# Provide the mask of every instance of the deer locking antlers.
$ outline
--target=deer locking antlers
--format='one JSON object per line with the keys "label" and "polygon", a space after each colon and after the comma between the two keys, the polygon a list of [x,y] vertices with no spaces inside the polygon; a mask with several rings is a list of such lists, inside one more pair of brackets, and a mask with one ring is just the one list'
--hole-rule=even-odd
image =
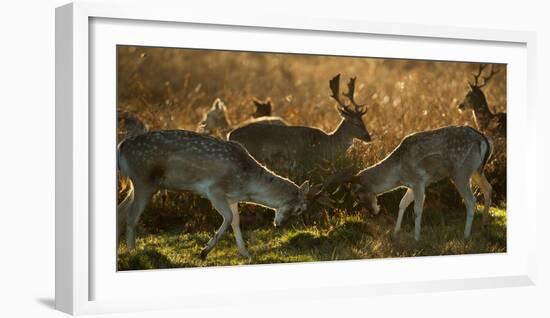
{"label": "deer locking antlers", "polygon": [[350,182],[354,176],[354,172],[356,169],[354,165],[338,170],[334,167],[334,172],[321,184],[317,184],[311,187],[308,196],[311,202],[317,202],[321,204],[329,207],[334,208],[334,202],[327,193],[327,189],[331,186],[335,184],[341,184],[346,182]]}

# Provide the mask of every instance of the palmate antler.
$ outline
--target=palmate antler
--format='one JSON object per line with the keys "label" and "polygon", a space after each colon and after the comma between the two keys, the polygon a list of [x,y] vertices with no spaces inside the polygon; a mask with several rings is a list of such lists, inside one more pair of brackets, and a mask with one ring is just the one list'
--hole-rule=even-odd
{"label": "palmate antler", "polygon": [[[355,85],[356,77],[351,77],[347,85],[348,87],[348,92],[341,94],[348,98],[351,104],[349,104],[344,103],[339,97],[340,93],[340,75],[342,74],[337,74],[334,78],[329,81],[329,85],[331,92],[331,96],[339,105],[339,110],[343,113],[345,113],[349,115],[362,116],[367,112],[366,104],[359,104],[355,101],[354,97]],[[350,108],[350,105],[354,106],[354,110]]]}

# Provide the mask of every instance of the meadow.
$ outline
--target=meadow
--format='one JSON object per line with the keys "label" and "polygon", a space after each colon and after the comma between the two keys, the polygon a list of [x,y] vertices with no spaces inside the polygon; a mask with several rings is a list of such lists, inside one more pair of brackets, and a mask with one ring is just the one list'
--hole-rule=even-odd
{"label": "meadow", "polygon": [[[328,80],[340,72],[344,81],[351,76],[357,76],[356,100],[368,104],[368,112],[363,118],[372,139],[369,144],[357,140],[347,154],[333,165],[332,170],[353,164],[359,169],[376,163],[392,151],[407,134],[448,125],[475,125],[471,112],[460,113],[457,108],[467,92],[467,84],[477,67],[476,63],[467,63],[262,53],[217,51],[119,46],[117,50],[117,104],[118,110],[133,112],[146,123],[150,130],[175,129],[196,130],[197,125],[217,97],[227,105],[231,122],[235,125],[248,119],[254,111],[253,99],[272,99],[275,114],[292,124],[317,127],[329,132],[335,129],[341,119],[330,96]],[[204,262],[197,255],[221,222],[221,218],[208,201],[193,194],[161,191],[155,195],[140,220],[137,248],[129,253],[124,246],[119,248],[118,270],[355,259],[506,252],[506,139],[494,139],[495,150],[486,168],[486,174],[493,187],[492,223],[487,229],[482,228],[478,210],[475,217],[472,237],[465,242],[462,237],[465,218],[464,206],[455,188],[446,180],[428,187],[421,241],[415,242],[412,235],[413,216],[412,207],[407,210],[400,236],[392,236],[400,198],[405,191],[397,190],[379,197],[382,213],[375,217],[359,202],[355,202],[343,191],[331,190],[336,206],[333,210],[315,204],[307,213],[284,228],[273,229],[273,212],[260,207],[241,204],[241,228],[252,258],[244,259],[238,254],[232,234],[229,230]],[[483,90],[493,112],[506,112],[506,67],[499,64],[499,71]],[[321,182],[331,172],[321,168],[308,176],[314,182]]]}

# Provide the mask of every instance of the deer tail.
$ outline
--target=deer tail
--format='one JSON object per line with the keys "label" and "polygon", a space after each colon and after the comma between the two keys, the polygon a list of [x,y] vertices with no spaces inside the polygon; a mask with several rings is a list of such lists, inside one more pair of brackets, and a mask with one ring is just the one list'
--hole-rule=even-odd
{"label": "deer tail", "polygon": [[120,174],[121,179],[121,191],[127,191],[124,197],[117,207],[117,228],[121,228],[122,225],[126,222],[129,209],[134,200],[134,186],[132,182],[131,178],[127,177],[128,175],[128,170],[127,163],[123,155],[121,155],[121,149],[124,144],[124,141],[118,145],[117,150],[117,169]]}
{"label": "deer tail", "polygon": [[134,200],[134,187],[131,180],[129,180],[126,195],[118,205],[117,208],[117,213],[122,216],[126,216],[124,215],[127,214],[127,210]]}
{"label": "deer tail", "polygon": [[481,133],[480,134],[483,139],[481,143],[480,144],[480,153],[483,159],[480,167],[480,171],[483,171],[485,167],[493,152],[493,144],[491,140],[485,135]]}

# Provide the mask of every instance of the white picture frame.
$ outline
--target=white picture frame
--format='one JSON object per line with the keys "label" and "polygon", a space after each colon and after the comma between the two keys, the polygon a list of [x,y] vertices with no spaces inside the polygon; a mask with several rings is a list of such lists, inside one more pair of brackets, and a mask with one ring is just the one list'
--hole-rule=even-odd
{"label": "white picture frame", "polygon": [[[525,163],[535,152],[534,138],[536,127],[534,123],[535,35],[529,32],[489,30],[344,20],[290,18],[285,16],[225,15],[191,9],[187,6],[155,7],[151,4],[119,5],[114,1],[107,4],[75,3],[56,8],[56,309],[73,314],[83,314],[179,307],[225,305],[242,302],[274,302],[428,291],[439,291],[531,285],[535,282],[535,227],[536,211],[533,200],[521,200],[529,195],[523,191],[526,184],[536,184],[535,165]],[[106,85],[113,84],[112,57],[108,51],[95,49],[120,44],[171,46],[191,45],[185,41],[197,41],[194,46],[204,47],[197,36],[176,40],[182,26],[192,34],[206,27],[216,41],[217,48],[249,50],[290,51],[274,41],[247,43],[240,40],[250,32],[283,35],[298,45],[301,36],[319,38],[328,37],[345,42],[360,38],[373,44],[368,50],[349,43],[350,49],[325,47],[312,40],[307,47],[297,47],[296,52],[379,56],[501,62],[508,63],[509,119],[509,233],[508,252],[502,255],[475,255],[313,263],[206,268],[119,273],[113,272],[109,251],[101,250],[101,239],[91,237],[98,226],[105,226],[106,232],[113,232],[114,225],[94,216],[92,212],[100,207],[115,208],[112,200],[94,200],[98,186],[103,187],[114,176],[115,152],[99,161],[99,153],[111,146],[96,142],[114,136],[115,109],[91,107],[97,102],[115,103],[109,94],[92,95],[98,77]],[[102,178],[95,176],[103,160],[112,164],[112,174]],[[480,50],[453,52],[444,46],[472,47],[483,46]],[[178,290],[167,288],[164,293],[153,287],[175,281]],[[221,31],[237,40],[228,44],[216,33]],[[410,43],[408,52],[396,51],[403,40]],[[293,277],[292,283],[281,284],[280,277]],[[101,132],[96,130],[99,120],[108,127]],[[154,293],[143,292],[135,286],[141,286],[144,290],[153,289]],[[521,207],[521,219],[516,213]],[[347,275],[330,275],[339,272]],[[386,45],[376,45],[379,40]]]}

